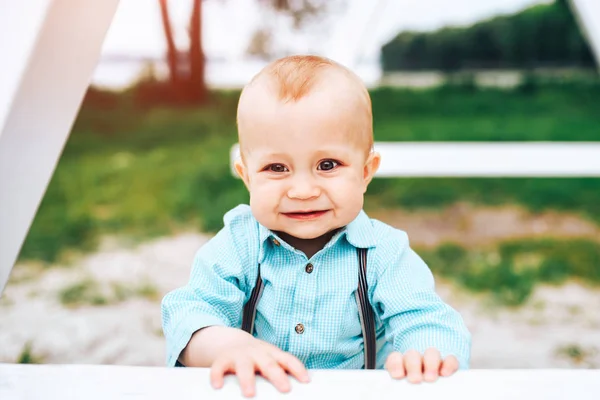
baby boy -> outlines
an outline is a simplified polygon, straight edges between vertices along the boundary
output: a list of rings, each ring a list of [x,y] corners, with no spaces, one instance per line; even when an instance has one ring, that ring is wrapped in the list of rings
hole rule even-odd
[[[224,227],[197,252],[188,284],[167,294],[162,303],[163,327],[167,343],[167,362],[169,366],[210,367],[212,386],[220,388],[226,373],[236,374],[244,396],[254,396],[257,372],[283,392],[291,390],[288,374],[305,383],[309,380],[307,369],[332,369],[386,368],[393,379],[407,378],[410,382],[432,381],[469,367],[470,335],[459,313],[437,297],[430,269],[410,247],[406,233],[367,216],[363,210],[364,194],[380,163],[380,155],[373,150],[371,97],[358,77],[348,69],[328,59],[314,56],[291,56],[275,61],[263,69],[244,89],[239,100],[237,120],[241,157],[234,167],[250,193],[250,204],[236,207],[224,216]]]

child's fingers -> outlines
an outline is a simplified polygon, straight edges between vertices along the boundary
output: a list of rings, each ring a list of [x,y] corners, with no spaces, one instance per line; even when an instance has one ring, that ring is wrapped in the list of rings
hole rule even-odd
[[[443,361],[440,370],[440,375],[445,377],[451,375],[457,371],[459,367],[459,363],[456,357],[451,355],[450,355]]]
[[[412,383],[420,383],[422,380],[422,374],[423,362],[421,354],[415,350],[409,350],[403,356],[404,360],[404,364],[406,371],[407,375],[407,379]]]
[[[309,382],[309,375],[307,370],[303,363],[297,358],[291,354],[281,351],[277,351],[273,356],[282,367],[300,382],[305,383]]]
[[[284,393],[288,392],[291,388],[290,384],[289,379],[287,375],[281,365],[272,357],[268,355],[264,355],[257,358],[257,365],[258,369],[264,378],[271,382],[280,392]]]
[[[211,367],[210,374],[210,380],[211,384],[215,389],[219,389],[223,387],[224,381],[224,375],[228,372],[233,371],[234,364],[232,360],[227,358],[222,358],[216,360]]]
[[[389,373],[391,377],[395,379],[399,379],[404,378],[406,374],[404,364],[403,357],[402,353],[398,352],[392,352],[388,357],[385,364],[385,368]]]
[[[426,350],[424,354],[423,359],[424,380],[428,382],[434,382],[438,377],[439,369],[440,371],[441,358],[440,354],[438,350],[434,348],[431,348]]]
[[[248,358],[244,358],[236,361],[235,366],[235,371],[241,388],[242,394],[246,397],[250,397],[254,396],[255,392],[255,366],[254,361]]]

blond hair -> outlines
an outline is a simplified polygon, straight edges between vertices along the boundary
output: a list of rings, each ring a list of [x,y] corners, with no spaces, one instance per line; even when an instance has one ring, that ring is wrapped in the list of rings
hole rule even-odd
[[[349,80],[350,84],[356,89],[361,106],[365,112],[364,116],[368,126],[368,132],[365,132],[369,152],[373,145],[372,118],[371,100],[368,91],[360,78],[348,68],[328,58],[312,55],[295,55],[278,59],[270,63],[259,72],[252,79],[243,89],[242,96],[250,88],[258,84],[266,83],[276,92],[278,102],[297,102],[307,95],[326,80],[333,73],[339,73]],[[238,127],[239,125],[239,107],[238,109]]]

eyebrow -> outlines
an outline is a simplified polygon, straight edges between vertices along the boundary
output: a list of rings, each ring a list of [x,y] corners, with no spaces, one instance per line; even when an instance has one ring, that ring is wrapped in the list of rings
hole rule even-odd
[[[333,147],[329,148],[321,149],[315,152],[316,155],[320,157],[326,157],[334,155],[337,156],[341,156],[348,157],[350,152],[346,149],[345,145],[344,147]]]
[[[350,152],[347,148],[347,146],[341,146],[337,147],[330,147],[317,149],[314,153],[315,158],[347,158],[350,156]],[[263,164],[271,162],[288,162],[294,157],[288,153],[276,152],[266,152],[264,153],[255,153],[254,157],[257,161],[258,164]]]
[[[258,154],[257,156],[262,159],[263,158],[284,158],[289,156],[289,155],[285,153],[277,152],[268,153],[264,152],[266,153]]]
[[[288,154],[284,153],[264,153],[262,154],[257,154],[256,156],[256,160],[258,160],[259,164],[282,159],[287,161],[290,157]]]

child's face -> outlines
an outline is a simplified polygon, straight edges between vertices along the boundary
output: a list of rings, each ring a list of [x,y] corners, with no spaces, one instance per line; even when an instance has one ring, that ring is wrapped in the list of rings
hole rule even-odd
[[[250,205],[254,216],[264,226],[275,231],[281,231],[300,239],[313,239],[351,222],[363,208],[363,195],[379,164],[379,154],[370,153],[364,131],[364,118],[357,118],[359,105],[348,101],[349,94],[342,91],[323,90],[312,93],[296,102],[282,103],[266,92],[252,94],[251,109],[243,110],[244,104],[240,105],[239,128],[245,162],[236,163],[236,169],[250,191]]]

